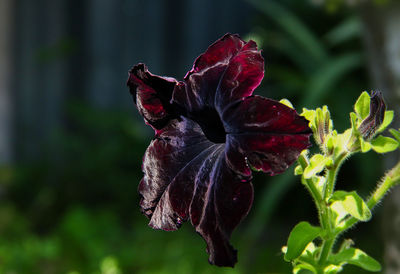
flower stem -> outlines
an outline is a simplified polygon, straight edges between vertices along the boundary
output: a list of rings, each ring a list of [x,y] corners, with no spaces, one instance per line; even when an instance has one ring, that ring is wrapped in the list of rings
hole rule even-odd
[[[331,221],[331,214],[330,209],[327,203],[328,200],[333,193],[336,181],[337,174],[344,159],[347,157],[348,153],[346,152],[342,152],[335,158],[333,164],[327,171],[326,176],[326,180],[324,188],[322,200],[318,208],[320,212],[321,220],[321,225],[324,230],[328,233],[327,237],[322,239],[322,243],[320,256],[317,264],[322,268],[320,270],[322,274],[326,263],[326,261],[331,253],[337,234],[334,233],[335,230]]]
[[[336,176],[341,165],[344,159],[348,156],[348,152],[341,152],[334,160],[333,166],[329,169],[327,170],[326,181],[327,179],[326,184],[324,190],[324,200],[328,199],[333,193],[335,185],[336,180]]]
[[[381,201],[388,192],[390,188],[394,186],[400,182],[400,162],[386,174],[382,181],[375,190],[370,197],[367,202],[367,207],[371,210]],[[359,220],[353,217],[350,217],[344,221],[343,225],[340,226],[339,231],[342,232],[348,229],[358,222]]]
[[[328,224],[328,221],[324,213],[325,209],[324,211],[323,205],[324,203],[323,198],[320,191],[319,191],[314,183],[311,179],[306,179],[302,176],[302,182],[306,187],[312,197],[317,208],[317,210],[319,214],[319,218],[322,228],[326,228]],[[308,160],[306,156],[302,155],[300,155],[298,159],[298,162],[303,169],[305,169],[306,168],[308,164]]]
[[[322,247],[319,259],[319,264],[322,268],[325,265],[326,261],[330,254],[335,240],[335,237],[331,238],[330,238],[324,241]]]

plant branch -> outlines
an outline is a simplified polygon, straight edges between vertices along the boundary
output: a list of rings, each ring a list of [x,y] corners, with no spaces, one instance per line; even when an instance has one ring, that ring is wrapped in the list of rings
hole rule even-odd
[[[367,202],[368,208],[371,210],[381,201],[391,188],[400,182],[400,161],[396,166],[389,171],[384,177],[382,181],[375,190],[370,197]],[[359,220],[353,217],[346,219],[343,223],[339,228],[339,232],[342,232],[348,229],[358,222]]]

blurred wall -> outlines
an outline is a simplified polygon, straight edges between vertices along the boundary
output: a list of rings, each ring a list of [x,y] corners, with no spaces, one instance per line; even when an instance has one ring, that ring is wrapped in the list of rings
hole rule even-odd
[[[14,147],[14,154],[17,159],[34,159],[45,151],[53,151],[49,141],[58,128],[65,126],[65,117],[66,103],[74,99],[84,100],[92,105],[103,108],[132,109],[132,101],[126,86],[127,73],[130,67],[139,62],[145,62],[153,73],[182,78],[191,67],[196,56],[205,50],[209,44],[227,32],[246,34],[250,27],[251,9],[242,0],[178,0],[174,1],[160,0],[82,0],[20,0],[15,2],[14,20],[15,26],[13,41],[13,79],[14,125],[16,140]]]
[[[13,27],[11,18],[12,14],[12,0],[0,0],[0,165],[11,161],[11,106],[12,108],[10,85],[11,72],[10,68],[12,67],[11,60],[11,47],[10,38]]]
[[[369,69],[376,89],[382,90],[387,100],[389,109],[393,109],[398,114],[400,102],[400,38],[399,34],[400,26],[400,2],[393,1],[381,6],[368,3],[361,5],[360,12],[364,28],[364,39],[369,61]],[[384,204],[383,236],[385,243],[385,273],[390,274],[400,273],[400,188],[396,187],[392,192]],[[399,154],[385,157],[387,168],[392,167],[399,160]],[[391,127],[399,129],[400,123],[398,115]]]

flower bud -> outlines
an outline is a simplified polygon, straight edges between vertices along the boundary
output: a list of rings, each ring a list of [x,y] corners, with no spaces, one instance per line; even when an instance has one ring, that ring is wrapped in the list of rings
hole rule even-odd
[[[384,119],[386,107],[385,103],[383,99],[381,91],[373,91],[371,95],[370,106],[370,110],[369,114],[361,123],[358,129],[364,140],[370,140],[375,134],[377,130],[378,130]]]

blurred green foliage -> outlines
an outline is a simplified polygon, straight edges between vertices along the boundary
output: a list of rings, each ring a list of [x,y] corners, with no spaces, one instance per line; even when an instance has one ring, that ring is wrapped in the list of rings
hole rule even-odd
[[[147,225],[147,219],[139,213],[137,186],[142,176],[140,168],[142,157],[153,133],[136,114],[115,110],[102,110],[92,107],[86,102],[74,101],[67,104],[63,125],[53,134],[52,143],[42,148],[43,154],[34,162],[19,161],[15,166],[0,168],[0,273],[237,273],[289,273],[290,269],[282,257],[280,248],[285,243],[291,227],[302,219],[310,219],[309,212],[314,212],[311,200],[291,171],[273,178],[260,174],[255,175],[255,200],[253,208],[248,217],[233,235],[233,244],[238,249],[239,264],[233,269],[223,269],[208,265],[205,244],[189,224],[184,225],[179,232],[171,233],[151,230]],[[349,122],[348,114],[354,101],[363,90],[370,88],[365,69],[366,64],[362,49],[360,21],[354,12],[341,10],[331,15],[305,1],[281,1],[247,0],[259,11],[254,19],[254,28],[247,36],[257,41],[266,59],[266,75],[262,86],[255,92],[278,100],[285,97],[291,100],[296,108],[329,105],[336,128],[344,130]],[[341,188],[368,191],[380,174],[378,158],[371,153],[364,157],[355,156],[343,168],[337,184]],[[361,227],[356,239],[361,248],[380,260],[382,249],[379,242],[378,221],[367,228]],[[66,50],[73,52],[74,46],[67,43],[39,55],[42,60]]]
[[[336,12],[341,8],[344,6],[347,7],[355,7],[355,6],[364,4],[367,2],[371,2],[378,6],[381,5],[385,5],[395,0],[371,0],[367,1],[357,0],[312,0],[312,3],[318,5],[323,5],[327,12]]]

